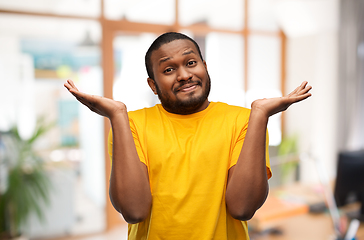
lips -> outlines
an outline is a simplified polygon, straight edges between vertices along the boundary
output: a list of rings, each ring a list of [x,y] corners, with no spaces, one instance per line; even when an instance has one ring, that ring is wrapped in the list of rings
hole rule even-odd
[[[176,89],[175,92],[180,92],[178,91],[185,92],[191,91],[195,89],[197,89],[195,88],[201,84],[198,82],[194,82],[192,83],[188,83],[184,84]]]

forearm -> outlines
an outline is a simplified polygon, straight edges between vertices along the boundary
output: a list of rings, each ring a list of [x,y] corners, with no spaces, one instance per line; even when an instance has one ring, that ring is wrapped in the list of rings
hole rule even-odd
[[[301,101],[311,96],[309,92],[312,87],[307,85],[307,81],[303,83],[285,97],[255,100],[252,104],[252,109],[249,120],[249,124],[244,142],[237,164],[229,170],[228,180],[226,194],[226,201],[227,207],[232,216],[241,220],[247,220],[251,218],[255,212],[264,202],[268,193],[268,187],[265,156],[266,154],[266,129],[269,117],[275,114],[286,110],[290,105]]]
[[[236,218],[243,220],[248,220],[253,216],[255,212],[264,202],[268,193],[268,186],[266,168],[266,130],[268,121],[268,117],[258,109],[252,108],[249,120],[249,124],[244,142],[237,164],[233,167],[233,171],[229,171],[229,176],[226,194],[226,201],[229,212]]]
[[[110,119],[112,127],[113,139],[113,152],[109,194],[114,207],[118,211],[122,214],[127,222],[132,223],[140,222],[146,218],[149,213],[152,199],[151,194],[146,166],[140,162],[135,146],[130,127],[127,113],[126,112]]]

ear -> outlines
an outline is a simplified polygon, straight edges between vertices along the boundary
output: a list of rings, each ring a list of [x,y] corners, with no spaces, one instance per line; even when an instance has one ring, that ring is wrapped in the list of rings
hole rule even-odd
[[[157,95],[156,86],[155,81],[153,79],[149,78],[147,78],[147,80],[148,84],[155,95]]]
[[[203,63],[207,71],[207,65],[205,60],[204,59]]]

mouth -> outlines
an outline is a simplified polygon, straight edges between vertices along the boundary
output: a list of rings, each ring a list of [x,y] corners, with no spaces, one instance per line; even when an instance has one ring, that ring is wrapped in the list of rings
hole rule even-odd
[[[190,92],[196,89],[200,84],[201,83],[195,82],[193,83],[188,83],[181,86],[176,89],[175,92]]]

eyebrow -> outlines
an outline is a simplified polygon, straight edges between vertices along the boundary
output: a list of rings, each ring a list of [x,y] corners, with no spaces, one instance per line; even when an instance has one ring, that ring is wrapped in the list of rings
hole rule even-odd
[[[164,58],[159,61],[159,65],[160,65],[165,62],[171,59],[170,57],[165,57],[167,58]]]
[[[187,55],[195,52],[193,50],[189,50],[191,51],[185,52],[181,55]]]
[[[159,65],[160,65],[165,62],[171,59],[171,57],[168,57],[164,58],[159,61]],[[190,51],[182,53],[183,56],[188,55],[195,52],[193,50],[192,51],[191,49]]]

